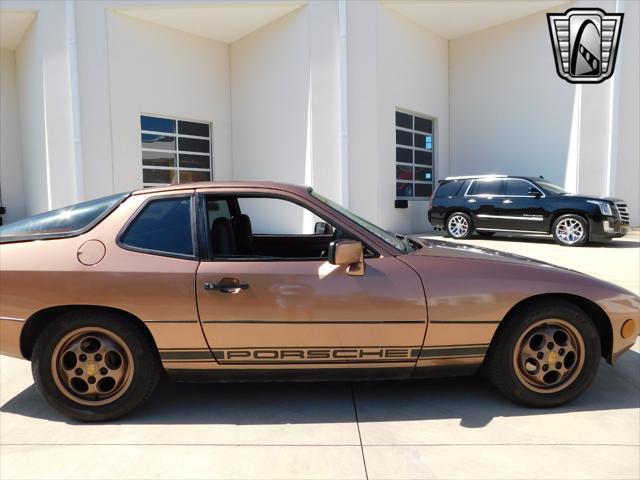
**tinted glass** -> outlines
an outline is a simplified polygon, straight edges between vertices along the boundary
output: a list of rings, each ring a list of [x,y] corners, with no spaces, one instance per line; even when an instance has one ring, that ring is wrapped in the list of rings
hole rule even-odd
[[[207,214],[209,222],[209,230],[216,219],[221,217],[231,219],[231,215],[227,199],[222,199],[220,200],[207,200]]]
[[[121,239],[121,243],[130,247],[158,252],[185,255],[193,255],[193,246],[191,226],[191,198],[180,197],[155,200],[148,204],[127,229]]]
[[[173,184],[178,183],[177,172],[176,170],[152,169],[143,169],[143,182],[146,184],[150,183],[153,184]]]
[[[141,121],[141,129],[144,130],[167,133],[175,133],[175,122],[174,120],[148,116],[141,116],[140,123]]]
[[[175,153],[167,152],[163,152],[143,151],[142,153],[143,165],[150,166],[159,166],[172,167],[176,165],[176,157]]]
[[[396,144],[401,145],[413,146],[412,134],[409,132],[401,130],[396,130]]]
[[[420,164],[431,165],[432,163],[432,156],[433,156],[432,152],[431,152],[416,150],[415,153],[415,163]]]
[[[469,191],[468,195],[497,195],[501,194],[503,181],[501,180],[475,180],[472,185]]]
[[[462,186],[466,183],[461,181],[455,181],[451,182],[447,182],[443,183],[437,188],[436,193],[436,197],[453,197],[457,196],[461,194]]]
[[[210,169],[210,157],[207,155],[200,155],[184,154],[180,153],[180,168],[197,168]]]
[[[433,124],[432,120],[426,119],[419,117],[415,116],[415,130],[417,130],[423,132],[432,133],[433,131]]]
[[[524,180],[507,179],[505,182],[505,195],[524,196],[529,196],[529,190],[533,186]]]
[[[179,150],[183,151],[187,151],[205,153],[209,153],[210,151],[209,140],[202,139],[184,138],[179,138]]]
[[[96,221],[102,216],[107,214],[114,206],[128,195],[127,192],[113,195],[55,210],[44,213],[11,223],[0,227],[0,238],[9,237],[20,237],[34,235],[62,235],[80,231]]]
[[[414,143],[415,147],[427,149],[427,135],[419,133],[415,133],[417,134],[414,134]],[[432,144],[430,142],[429,144],[430,148],[432,148]]]
[[[418,197],[428,197],[431,195],[432,191],[432,184],[426,184],[416,183],[415,186],[415,196]]]
[[[410,166],[396,165],[396,179],[401,180],[406,180],[410,181],[413,180],[413,167]]]
[[[192,122],[186,121],[178,121],[178,130],[180,134],[198,136],[205,137],[209,137],[209,125],[205,123]]]
[[[411,183],[405,183],[397,182],[396,185],[396,196],[399,197],[412,197],[413,195],[413,184]]]
[[[397,147],[396,150],[396,162],[405,163],[413,163],[412,154],[412,150],[404,148]]]
[[[206,171],[194,171],[180,170],[180,182],[183,183],[205,181],[210,181],[210,172]]]
[[[418,181],[427,181],[431,182],[433,180],[432,175],[432,169],[430,168],[420,167],[416,167],[415,170],[415,180]]]
[[[169,150],[175,150],[175,137],[152,134],[143,133],[141,136],[142,146],[144,148],[149,148]]]
[[[400,112],[396,111],[396,126],[411,129],[413,128],[412,121],[412,116],[405,113]]]

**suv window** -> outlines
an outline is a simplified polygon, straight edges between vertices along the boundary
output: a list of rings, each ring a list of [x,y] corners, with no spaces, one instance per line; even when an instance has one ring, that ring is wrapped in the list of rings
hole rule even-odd
[[[524,180],[516,179],[506,179],[505,182],[505,194],[513,196],[529,196],[529,189],[533,187],[530,183]]]
[[[502,192],[503,180],[497,180],[493,179],[487,180],[481,179],[483,180],[474,180],[467,194],[468,195],[500,195]]]
[[[453,197],[460,196],[464,191],[468,185],[468,181],[451,181],[440,184],[436,191],[435,197]]]
[[[192,233],[191,212],[191,197],[176,197],[153,200],[148,203],[133,221],[121,237],[120,242],[125,246],[146,251],[170,254],[192,256],[194,252]]]

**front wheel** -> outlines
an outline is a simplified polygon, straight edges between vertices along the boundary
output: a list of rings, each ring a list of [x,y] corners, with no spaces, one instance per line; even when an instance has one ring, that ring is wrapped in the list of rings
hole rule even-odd
[[[32,370],[35,382],[42,395],[50,404],[63,413],[73,418],[84,421],[106,421],[125,415],[146,400],[151,394],[159,379],[160,365],[151,342],[140,328],[118,315],[110,312],[87,311],[67,313],[53,320],[37,339],[32,356]]]
[[[471,219],[466,213],[460,212],[455,212],[448,217],[446,227],[447,233],[452,237],[456,239],[466,239],[472,236],[473,231],[473,227]]]
[[[580,216],[572,214],[559,216],[554,222],[552,228],[552,233],[556,242],[561,245],[566,246],[580,246],[586,243],[588,239],[588,226],[586,220]]]
[[[496,335],[487,358],[486,369],[491,380],[500,391],[512,400],[530,407],[554,407],[570,402],[584,392],[594,378],[598,368],[601,348],[598,332],[593,324],[583,311],[573,304],[561,300],[553,303],[534,303],[505,321]]]

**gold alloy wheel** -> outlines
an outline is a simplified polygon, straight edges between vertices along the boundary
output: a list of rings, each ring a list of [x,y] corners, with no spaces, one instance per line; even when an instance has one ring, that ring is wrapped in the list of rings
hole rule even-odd
[[[127,390],[133,378],[134,366],[133,358],[130,350],[124,341],[117,335],[109,330],[98,327],[87,327],[74,330],[61,339],[55,347],[51,359],[51,368],[54,381],[61,392],[73,401],[84,405],[95,406],[105,405],[114,401],[123,395]]]
[[[541,393],[553,393],[564,389],[576,379],[582,370],[584,363],[585,347],[582,337],[575,327],[567,321],[559,319],[545,319],[537,322],[530,326],[518,339],[513,357],[513,363],[516,374],[523,385],[533,391]]]

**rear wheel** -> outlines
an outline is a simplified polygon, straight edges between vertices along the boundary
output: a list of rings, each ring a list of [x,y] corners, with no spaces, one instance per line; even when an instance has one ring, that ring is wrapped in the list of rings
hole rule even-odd
[[[465,239],[470,237],[473,232],[473,227],[471,219],[466,213],[460,212],[455,212],[448,217],[446,227],[448,234],[452,237],[458,239]]]
[[[35,382],[42,395],[53,406],[70,417],[84,421],[106,421],[125,415],[148,398],[158,382],[160,366],[152,343],[140,328],[113,312],[97,312],[89,311],[68,313],[54,320],[41,334],[35,344],[32,359],[32,369]]]
[[[596,374],[600,357],[600,341],[596,328],[583,311],[571,303],[560,301],[551,303],[538,303],[530,305],[506,321],[497,334],[487,358],[487,373],[497,388],[511,400],[532,407],[553,407],[569,402],[579,396],[589,386]]]
[[[554,222],[552,228],[552,233],[557,243],[564,246],[580,246],[586,243],[588,239],[588,226],[586,220],[579,215],[571,214],[559,216]]]

